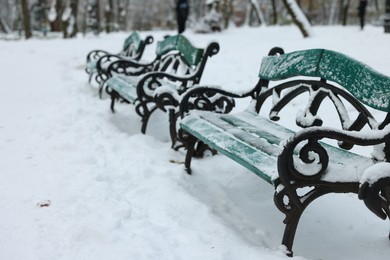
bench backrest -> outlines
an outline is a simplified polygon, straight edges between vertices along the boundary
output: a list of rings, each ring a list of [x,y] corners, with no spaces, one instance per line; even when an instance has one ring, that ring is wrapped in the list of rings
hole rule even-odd
[[[156,56],[162,56],[170,52],[175,51],[180,52],[187,63],[193,66],[197,66],[201,60],[204,52],[204,49],[194,47],[188,39],[182,35],[177,35],[173,36],[169,36],[162,40],[157,43]]]
[[[219,44],[216,42],[212,42],[205,48],[200,48],[194,47],[192,43],[187,38],[182,35],[166,36],[163,40],[157,43],[156,54],[156,58],[152,65],[151,71],[173,74],[177,76],[184,76],[189,79],[182,85],[183,89],[191,85],[199,83],[203,73],[206,64],[209,57],[211,57],[219,52]]]
[[[296,76],[301,76],[318,77],[322,79],[329,80],[337,83],[347,90],[357,99],[363,103],[373,108],[390,113],[390,78],[377,72],[368,66],[352,58],[338,52],[322,49],[311,49],[283,54],[275,56],[268,56],[263,58],[259,74],[260,78],[266,80],[280,80]]]
[[[139,59],[142,55],[144,51],[146,43],[147,44],[149,44],[153,42],[153,38],[150,36],[146,37],[145,40],[142,40],[138,32],[136,31],[135,31],[130,34],[130,36],[125,39],[123,46],[122,53],[126,56],[136,59]]]

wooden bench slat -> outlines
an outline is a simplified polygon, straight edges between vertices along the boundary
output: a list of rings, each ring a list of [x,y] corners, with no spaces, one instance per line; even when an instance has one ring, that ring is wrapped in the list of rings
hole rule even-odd
[[[116,91],[128,101],[132,102],[134,103],[137,99],[137,94],[136,90],[137,80],[138,77],[134,77],[119,75],[117,75],[117,76],[109,78],[107,81],[107,83],[110,87]]]
[[[221,118],[230,120],[235,126],[240,128],[243,130],[255,135],[259,138],[266,139],[270,144],[279,145],[282,141],[286,140],[294,134],[295,132],[256,114],[247,110],[235,115],[229,114],[225,114],[221,115]],[[372,159],[357,154],[328,144],[321,142],[324,147],[328,150],[333,164],[338,164],[343,165],[349,162],[358,161],[364,161],[363,165],[372,165]],[[349,177],[345,177],[345,181],[347,181]],[[280,147],[278,147],[278,152],[280,152]],[[359,172],[360,175],[363,172]],[[351,179],[355,179],[354,177]]]
[[[271,121],[247,111],[244,111],[237,114],[220,114],[205,112],[199,114],[195,113],[188,116],[180,123],[182,129],[189,133],[218,151],[246,167],[271,184],[275,185],[279,184],[277,172],[272,168],[272,164],[281,150],[280,143],[292,135],[293,131],[285,128]],[[365,157],[325,143],[321,143],[327,149],[331,162],[329,168],[329,172],[340,172],[340,175],[326,174],[322,177],[322,181],[334,182],[335,180],[343,182],[354,182],[359,181],[365,169],[374,163],[371,158]],[[266,164],[255,156],[265,157],[267,162]]]
[[[276,156],[270,156],[263,152],[249,145],[242,142],[236,137],[229,135],[222,129],[212,124],[206,120],[202,120],[198,117],[189,116],[185,118],[181,124],[182,129],[209,145],[214,149],[215,149],[247,168],[269,183],[276,186],[278,183],[277,179],[278,175],[275,166],[276,160]]]
[[[279,145],[282,140],[284,140],[293,134],[292,130],[287,129],[275,124],[272,132],[269,131],[269,127],[267,123],[264,123],[264,121],[269,122],[262,118],[259,119],[258,115],[257,115],[246,110],[237,116],[232,115],[228,114],[221,115],[221,118],[227,121],[233,125],[250,133],[253,134],[259,138],[264,138],[270,143],[275,145]]]
[[[255,126],[249,124],[243,121],[238,117],[223,115],[211,115],[206,113],[201,115],[200,114],[200,118],[205,120],[232,135],[239,140],[252,146],[257,149],[261,150],[269,155],[276,157],[280,150],[278,147],[279,143],[283,140],[276,136],[261,130],[257,130]]]
[[[86,65],[86,68],[89,72],[90,73],[92,74],[97,72],[97,66],[96,68],[97,61],[90,61],[92,62],[88,62]]]

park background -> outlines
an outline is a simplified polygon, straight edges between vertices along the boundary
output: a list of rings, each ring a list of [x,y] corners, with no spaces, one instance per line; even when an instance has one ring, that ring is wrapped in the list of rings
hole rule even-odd
[[[63,32],[32,30],[32,36],[27,40],[23,31],[14,28],[1,34],[0,47],[1,94],[0,99],[0,259],[15,260],[88,259],[268,259],[288,259],[280,246],[283,229],[283,216],[273,204],[273,189],[253,174],[234,162],[222,156],[207,157],[193,162],[193,176],[186,175],[182,163],[186,152],[171,150],[169,141],[167,119],[163,113],[153,117],[147,135],[140,134],[140,121],[132,106],[118,103],[116,115],[109,112],[110,99],[98,97],[96,86],[87,83],[88,76],[85,72],[86,53],[95,48],[116,52],[120,50],[125,39],[136,26],[112,31],[85,31],[63,39]],[[372,0],[368,6],[366,26],[361,30],[356,14],[356,1],[351,1],[350,16],[345,26],[340,21],[328,24],[328,19],[310,25],[310,36],[304,37],[301,31],[287,15],[276,24],[271,23],[252,25],[246,22],[240,25],[232,21],[218,33],[197,33],[190,20],[184,35],[200,48],[213,41],[220,42],[220,52],[208,61],[201,83],[224,86],[227,90],[249,90],[258,82],[257,74],[261,59],[274,46],[283,47],[286,52],[311,48],[325,48],[341,52],[365,63],[385,75],[389,75],[390,54],[388,50],[390,35],[383,30],[384,1],[377,1],[380,7],[378,13]],[[389,233],[389,220],[383,221],[370,212],[355,194],[336,194],[322,197],[309,206],[301,219],[294,246],[295,259],[303,260],[312,259],[387,259],[390,254]],[[145,50],[145,60],[153,59],[157,41],[166,35],[176,33],[175,25],[171,27],[139,29],[142,37],[152,35],[156,41]],[[334,1],[313,1],[324,10]],[[287,13],[281,1],[277,1],[281,16]],[[129,3],[153,3],[157,5],[160,1],[129,1]],[[237,102],[236,111],[245,108],[245,102]],[[299,1],[306,16],[305,5],[309,1]],[[3,7],[2,0],[1,17],[7,22]],[[15,6],[16,1],[6,1],[11,6]]]

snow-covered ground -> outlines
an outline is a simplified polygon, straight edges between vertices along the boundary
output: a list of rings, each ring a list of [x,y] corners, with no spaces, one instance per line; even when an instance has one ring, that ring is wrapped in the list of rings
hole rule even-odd
[[[110,113],[108,99],[98,99],[96,90],[88,84],[84,69],[86,52],[96,48],[118,52],[126,33],[114,34],[65,40],[59,39],[0,42],[0,220],[0,260],[151,259],[288,259],[280,246],[283,229],[283,215],[274,207],[272,187],[239,165],[221,155],[193,161],[193,176],[186,175],[182,164],[184,153],[170,149],[166,116],[162,113],[152,117],[147,135],[139,134],[140,122],[132,106],[122,104],[117,106],[117,114]],[[384,74],[390,75],[390,34],[384,34],[383,28],[367,26],[363,32],[356,27],[314,27],[314,37],[304,40],[296,27],[280,27],[232,29],[216,34],[195,34],[189,31],[184,34],[200,48],[213,40],[220,42],[221,52],[209,60],[202,81],[234,90],[250,89],[257,81],[257,74],[261,58],[274,46],[283,47],[287,52],[307,48],[326,48],[340,51],[366,63]],[[298,228],[294,247],[295,259],[390,259],[389,221],[379,220],[354,194],[338,195],[325,196],[317,200],[305,211]],[[140,32],[144,36],[151,34],[157,40],[174,31]],[[145,59],[153,59],[155,43],[146,50]]]

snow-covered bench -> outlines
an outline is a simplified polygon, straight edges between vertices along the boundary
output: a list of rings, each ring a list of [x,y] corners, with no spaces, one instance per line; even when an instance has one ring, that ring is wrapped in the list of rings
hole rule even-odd
[[[109,76],[105,83],[106,92],[110,94],[111,98],[111,110],[114,112],[115,103],[118,99],[134,105],[137,113],[142,118],[142,125],[141,132],[145,133],[150,115],[157,109],[154,98],[155,90],[163,85],[168,91],[160,96],[164,99],[164,104],[168,103],[174,106],[178,105],[178,96],[194,85],[199,83],[203,73],[208,58],[218,53],[219,49],[219,44],[215,42],[210,43],[205,49],[194,47],[190,41],[182,35],[176,35],[166,37],[157,43],[156,53],[156,57],[154,61],[146,64],[125,60],[119,60],[112,63],[107,69]],[[176,116],[171,113],[171,117]]]
[[[294,238],[299,220],[305,208],[318,197],[330,193],[356,193],[375,214],[383,219],[390,216],[390,128],[390,78],[347,56],[330,50],[314,49],[293,52],[285,54],[281,48],[275,48],[270,51],[270,55],[263,58],[261,65],[258,84],[248,93],[231,93],[221,88],[199,86],[191,89],[183,97],[180,106],[180,111],[183,118],[180,123],[181,141],[185,143],[187,150],[185,165],[187,172],[191,174],[191,159],[195,156],[201,156],[206,147],[226,156],[242,165],[275,187],[274,201],[278,209],[285,214],[285,228],[282,243],[286,248],[286,254],[292,257],[292,249]],[[251,98],[252,102],[244,112],[229,113],[237,102],[244,97]],[[367,147],[372,147],[372,154],[367,154]]]
[[[153,42],[153,36],[147,36],[143,41],[138,32],[134,31],[124,41],[122,50],[118,53],[114,54],[107,51],[98,49],[90,51],[87,55],[87,59],[86,66],[85,70],[89,76],[89,83],[95,74],[95,80],[100,86],[106,78],[106,70],[109,64],[114,61],[120,59],[125,58],[133,60],[140,60],[145,50],[145,46]]]

